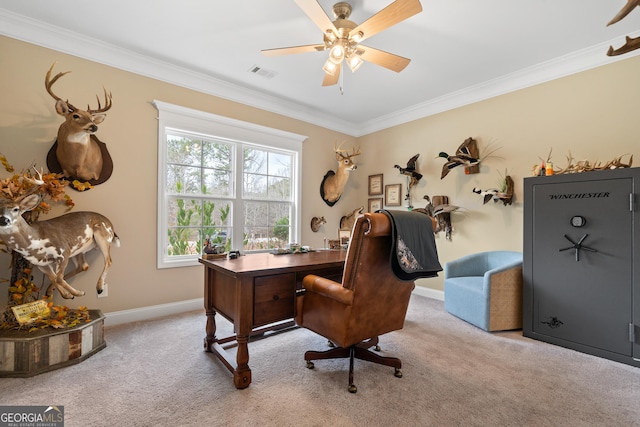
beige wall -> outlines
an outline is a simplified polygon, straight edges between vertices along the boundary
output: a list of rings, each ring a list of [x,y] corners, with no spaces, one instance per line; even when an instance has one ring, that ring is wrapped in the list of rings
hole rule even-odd
[[[496,249],[523,250],[523,178],[530,176],[532,167],[551,152],[556,167],[566,167],[569,152],[576,160],[606,161],[625,154],[633,154],[637,165],[639,159],[640,112],[640,56],[480,102],[382,131],[360,138],[365,155],[361,158],[362,168],[357,170],[360,180],[369,174],[384,173],[385,184],[406,182],[393,167],[394,163],[402,164],[414,154],[420,153],[419,170],[425,175],[413,192],[413,206],[424,207],[423,195],[447,195],[451,204],[459,206],[460,210],[452,215],[454,231],[451,241],[446,241],[442,232],[436,238],[441,263],[473,252]],[[444,159],[435,159],[440,151],[452,152],[468,137],[477,138],[481,152],[488,147],[499,148],[494,154],[481,163],[480,174],[464,175],[463,170],[453,170],[441,181],[440,174]],[[516,197],[512,206],[505,206],[501,203],[483,205],[481,197],[471,191],[475,186],[484,189],[495,187],[505,171],[514,179]],[[420,281],[419,285],[442,289],[442,277]],[[363,190],[360,200],[366,202]]]
[[[0,37],[1,66],[0,71],[0,92],[4,101],[0,107],[0,150],[18,170],[27,167],[33,162],[46,168],[46,155],[53,142],[62,118],[56,114],[53,100],[44,89],[44,76],[53,62],[58,61],[56,71],[73,71],[56,83],[55,93],[81,107],[91,102],[95,106],[95,94],[101,92],[103,84],[113,95],[113,105],[97,134],[107,145],[114,162],[113,175],[108,181],[87,192],[68,191],[77,205],[73,210],[89,210],[102,213],[111,219],[122,242],[121,248],[112,248],[113,266],[108,274],[109,297],[97,299],[94,288],[103,263],[95,250],[88,257],[91,267],[89,271],[71,279],[72,285],[86,292],[86,296],[65,302],[57,295],[56,300],[72,307],[83,305],[109,312],[187,300],[203,297],[203,270],[201,266],[158,270],[156,266],[157,158],[157,111],[151,103],[154,99],[308,136],[303,145],[303,189],[302,194],[303,240],[307,245],[322,246],[323,236],[309,231],[309,220],[316,214],[324,215],[336,227],[340,216],[335,209],[321,212],[323,203],[319,195],[319,183],[326,170],[336,167],[331,148],[334,142],[349,139],[344,135],[302,122],[196,92],[4,37]],[[8,255],[0,254],[1,278],[9,278]],[[1,288],[0,301],[7,295]],[[8,176],[3,168],[0,177]]]
[[[493,249],[522,250],[522,179],[530,174],[531,167],[552,148],[555,165],[563,166],[569,150],[576,159],[605,160],[627,153],[638,155],[637,145],[640,85],[640,56],[593,70],[426,118],[355,139],[320,127],[147,78],[85,60],[0,36],[0,92],[4,101],[0,107],[0,150],[18,169],[32,164],[46,165],[45,159],[61,120],[55,113],[53,101],[44,89],[44,75],[53,61],[58,61],[57,71],[74,71],[56,84],[56,93],[79,105],[94,102],[94,95],[104,85],[114,94],[113,107],[97,135],[107,144],[114,161],[114,172],[109,181],[87,192],[70,191],[78,210],[93,210],[107,215],[114,223],[123,245],[112,250],[114,264],[109,274],[109,297],[96,299],[94,288],[102,263],[93,252],[89,259],[93,264],[89,271],[72,279],[72,285],[87,292],[86,296],[65,303],[70,306],[83,305],[109,312],[194,299],[202,296],[202,267],[193,267],[156,270],[157,133],[156,111],[150,102],[155,99],[308,136],[303,149],[302,245],[321,246],[324,238],[336,236],[340,216],[359,206],[367,206],[367,176],[383,172],[385,184],[406,182],[392,164],[404,164],[413,154],[420,153],[419,170],[425,175],[413,192],[413,206],[423,207],[422,195],[446,195],[462,209],[453,215],[454,231],[452,241],[446,241],[441,233],[436,241],[442,263],[468,253]],[[320,198],[318,188],[324,172],[336,168],[332,152],[333,143],[345,141],[360,143],[363,154],[356,158],[358,165],[345,189],[343,199],[330,209]],[[439,151],[452,152],[468,136],[478,139],[481,151],[489,145],[500,149],[482,163],[480,174],[465,176],[461,170],[454,170],[443,180],[439,179],[443,159],[435,159]],[[513,206],[483,205],[480,197],[471,191],[473,187],[493,188],[506,170],[516,181],[516,198]],[[317,233],[311,233],[308,223],[312,217],[324,215],[329,222]],[[442,290],[442,278],[419,280],[420,285]],[[1,255],[0,265],[8,265],[7,255]]]

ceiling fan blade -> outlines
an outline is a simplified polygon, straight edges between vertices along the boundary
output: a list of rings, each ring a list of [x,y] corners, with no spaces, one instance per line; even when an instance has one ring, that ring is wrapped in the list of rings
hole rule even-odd
[[[396,72],[400,72],[410,63],[410,59],[393,54],[366,46],[360,45],[357,48],[363,50],[363,52],[360,56],[362,59],[375,64]]]
[[[422,7],[419,0],[397,0],[386,7],[352,30],[351,29],[350,34],[356,34],[361,31],[363,35],[359,40],[359,42],[376,34],[422,11]]]
[[[339,77],[341,72],[342,64],[339,64],[334,74],[325,73],[325,75],[323,81],[322,86],[330,86],[334,85],[338,83]]]
[[[324,34],[328,30],[332,30],[335,34],[339,34],[335,26],[332,21],[320,5],[317,0],[294,0],[298,5]]]
[[[289,47],[268,49],[263,49],[261,52],[266,56],[275,56],[293,54],[320,51],[324,51],[326,48],[324,44],[316,44],[314,45],[305,45]]]

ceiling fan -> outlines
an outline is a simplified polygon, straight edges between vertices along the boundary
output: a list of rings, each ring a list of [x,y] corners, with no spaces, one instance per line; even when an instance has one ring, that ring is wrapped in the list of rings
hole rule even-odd
[[[338,81],[341,71],[343,59],[354,73],[362,64],[364,60],[397,72],[401,71],[409,64],[410,59],[359,44],[364,40],[422,11],[422,7],[419,0],[397,0],[392,3],[359,25],[348,19],[352,9],[351,5],[345,2],[340,2],[333,5],[334,22],[329,18],[320,5],[317,0],[295,0],[298,5],[324,34],[324,43],[318,44],[269,49],[262,50],[263,55],[272,56],[329,50],[329,57],[323,67],[325,74],[322,86],[335,85]]]

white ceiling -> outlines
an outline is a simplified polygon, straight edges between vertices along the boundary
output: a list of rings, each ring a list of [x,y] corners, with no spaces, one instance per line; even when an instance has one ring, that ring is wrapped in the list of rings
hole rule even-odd
[[[328,52],[316,52],[265,58],[260,49],[322,43],[322,33],[292,0],[111,0],[104,2],[81,0],[0,0],[0,34],[54,49],[303,120],[355,136],[361,135],[510,91],[633,56],[640,50],[616,57],[605,56],[608,45],[622,46],[625,35],[640,36],[640,7],[613,26],[605,26],[625,4],[627,0],[421,0],[424,11],[370,38],[363,44],[413,59],[408,67],[399,74],[367,62],[355,73],[345,70],[342,95],[338,86],[322,87],[322,67]],[[389,4],[391,0],[350,0],[353,10],[350,20],[360,23]],[[248,71],[256,66],[275,74],[270,79]],[[330,17],[334,0],[318,0]]]

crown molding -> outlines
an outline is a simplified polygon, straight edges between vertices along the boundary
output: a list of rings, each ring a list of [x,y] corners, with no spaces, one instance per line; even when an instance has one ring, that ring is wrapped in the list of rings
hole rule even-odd
[[[624,55],[609,57],[606,53],[610,45],[619,44],[619,38],[607,42],[598,44],[506,75],[434,99],[363,123],[358,129],[358,136],[364,135],[457,108],[491,98],[592,69],[632,57],[640,54],[640,49]],[[629,36],[633,37],[640,35],[639,31]]]
[[[133,73],[200,92],[303,121],[353,136],[353,124],[330,115],[319,112],[311,107],[226,82],[213,76],[187,69],[165,61],[160,61],[120,47],[115,46],[97,39],[87,37],[49,24],[0,9],[0,34],[12,38]]]
[[[163,61],[158,60],[42,22],[0,9],[0,34],[9,37],[140,75],[299,120],[355,137],[361,136],[460,107],[625,59],[640,54],[640,49],[621,56],[611,57],[606,56],[607,46],[619,43],[618,39],[586,48],[540,64],[409,107],[384,116],[374,118],[362,123],[352,123],[318,111],[308,106],[236,85],[206,74],[197,72]],[[634,37],[640,35],[639,31],[629,36]]]

